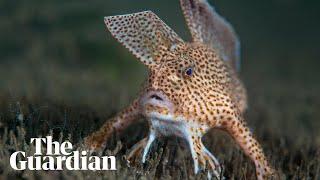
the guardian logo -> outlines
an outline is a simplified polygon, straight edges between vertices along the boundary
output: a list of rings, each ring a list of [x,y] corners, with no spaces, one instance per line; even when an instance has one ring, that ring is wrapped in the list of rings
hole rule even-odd
[[[48,136],[45,138],[31,138],[30,143],[35,143],[35,153],[31,156],[26,157],[26,152],[20,151],[14,152],[10,157],[10,164],[13,169],[18,170],[23,170],[27,169],[32,170],[62,170],[65,168],[69,170],[116,170],[116,160],[115,156],[105,156],[101,157],[95,156],[88,156],[86,151],[72,151],[72,144],[67,141],[60,144],[58,141],[52,141],[52,136]],[[44,154],[42,147],[42,142],[47,146]]]

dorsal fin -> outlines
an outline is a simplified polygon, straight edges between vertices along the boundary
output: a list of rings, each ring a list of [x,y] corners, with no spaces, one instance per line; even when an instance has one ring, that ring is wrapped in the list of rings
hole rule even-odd
[[[240,62],[240,43],[237,36],[232,27],[229,23],[214,10],[206,0],[180,0],[181,7],[183,11],[187,24],[192,36],[193,42],[199,42],[204,43],[213,48],[216,49],[225,61],[229,61],[234,68],[239,70]]]
[[[105,17],[105,23],[107,27],[114,37],[133,53],[137,57],[139,58],[141,62],[148,66],[158,63],[161,59],[161,55],[176,44],[184,41],[169,27],[156,15],[150,11],[145,11],[131,14],[114,16]]]

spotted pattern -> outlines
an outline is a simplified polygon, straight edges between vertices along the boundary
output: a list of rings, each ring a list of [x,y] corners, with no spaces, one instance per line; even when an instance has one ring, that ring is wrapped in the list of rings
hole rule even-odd
[[[242,115],[247,106],[247,101],[245,88],[240,80],[234,62],[238,61],[236,45],[238,41],[230,25],[219,16],[205,0],[181,0],[181,5],[193,38],[192,43],[185,42],[152,12],[148,11],[126,15],[106,17],[105,22],[107,27],[114,37],[132,52],[149,70],[149,75],[138,98],[130,105],[116,116],[104,124],[102,128],[85,139],[85,144],[92,149],[103,148],[106,140],[114,131],[120,131],[128,126],[136,119],[143,116],[150,122],[150,135],[142,140],[135,146],[130,154],[129,159],[138,154],[144,149],[143,162],[153,140],[160,135],[175,135],[185,138],[189,145],[194,162],[195,173],[204,169],[209,169],[208,178],[212,175],[220,177],[221,169],[218,161],[204,146],[201,139],[203,135],[213,128],[223,129],[234,139],[255,164],[257,177],[259,180],[266,179],[274,174],[274,170],[269,165],[261,147],[250,131],[245,122]],[[173,106],[163,106],[143,103],[143,96],[153,91],[160,91]],[[192,73],[186,73],[192,68]]]
[[[108,29],[117,40],[119,41],[127,48],[138,58],[146,65],[152,65],[155,61],[159,61],[163,58],[161,52],[170,48],[172,44],[183,42],[183,40],[159,18],[155,14],[150,11],[146,11],[137,13],[125,15],[113,16],[105,17],[105,23]]]
[[[240,66],[240,43],[232,27],[224,18],[217,14],[213,7],[210,6],[206,0],[180,0],[181,6],[188,26],[192,36],[193,40],[204,43],[218,50],[224,60],[230,61],[232,65],[239,70]]]

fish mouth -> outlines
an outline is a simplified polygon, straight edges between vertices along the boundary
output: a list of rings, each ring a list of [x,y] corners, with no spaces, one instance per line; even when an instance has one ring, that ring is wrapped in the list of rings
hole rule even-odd
[[[146,93],[143,96],[140,100],[140,104],[145,116],[150,117],[158,115],[168,115],[173,113],[174,111],[174,105],[169,99],[167,95],[161,91],[159,90],[151,90]]]

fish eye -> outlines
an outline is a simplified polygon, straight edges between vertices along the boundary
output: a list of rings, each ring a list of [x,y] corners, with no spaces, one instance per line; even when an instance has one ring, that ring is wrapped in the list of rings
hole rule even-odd
[[[193,73],[193,67],[188,67],[185,71],[185,75],[187,76],[191,76]]]

